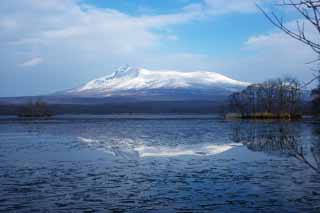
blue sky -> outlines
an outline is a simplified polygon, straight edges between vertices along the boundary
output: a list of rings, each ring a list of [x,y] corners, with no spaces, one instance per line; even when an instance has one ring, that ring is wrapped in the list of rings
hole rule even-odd
[[[297,77],[301,80],[309,80],[312,76],[312,72],[306,63],[314,59],[315,55],[312,51],[275,29],[256,8],[256,3],[270,9],[277,1],[273,0],[131,0],[4,0],[0,6],[0,96],[17,96],[47,94],[78,86],[94,78],[110,74],[118,67],[127,64],[134,66],[152,69],[175,69],[184,72],[202,70],[218,72],[239,80],[251,82],[259,82],[267,79],[289,75]],[[297,18],[292,10],[284,10],[285,21],[290,27]]]

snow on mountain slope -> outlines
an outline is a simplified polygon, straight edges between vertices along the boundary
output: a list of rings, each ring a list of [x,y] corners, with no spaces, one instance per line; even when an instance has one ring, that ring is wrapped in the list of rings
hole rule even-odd
[[[232,91],[242,88],[248,85],[248,83],[237,81],[220,74],[212,72],[205,72],[201,71],[197,72],[181,72],[169,70],[165,70],[153,71],[141,68],[122,67],[117,70],[117,71],[110,75],[99,78],[91,81],[81,87],[66,91],[64,95],[85,96],[97,96],[106,97],[114,95],[120,95],[133,93],[137,96],[137,91],[159,91],[164,90],[166,91],[171,90],[211,90],[216,89]]]

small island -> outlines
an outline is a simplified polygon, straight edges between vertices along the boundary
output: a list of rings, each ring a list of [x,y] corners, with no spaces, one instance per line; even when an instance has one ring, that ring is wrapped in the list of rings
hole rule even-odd
[[[241,119],[283,119],[287,120],[298,119],[302,118],[302,97],[303,95],[299,81],[293,78],[285,78],[283,79],[269,80],[259,84],[252,84],[242,91],[234,93],[230,96],[230,113],[227,113],[225,117],[228,119],[232,118]]]
[[[35,102],[31,101],[27,104],[22,106],[18,114],[18,117],[38,118],[45,118],[53,116],[48,107],[47,103],[40,100],[39,100]]]

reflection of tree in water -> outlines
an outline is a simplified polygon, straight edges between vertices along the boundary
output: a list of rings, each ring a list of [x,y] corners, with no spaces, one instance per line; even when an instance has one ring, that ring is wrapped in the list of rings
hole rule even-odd
[[[316,137],[316,139],[311,148],[312,155],[314,156],[314,159],[317,165],[318,171],[319,173],[320,167],[320,127],[316,127],[318,128],[314,128],[313,133]]]
[[[320,127],[316,127],[318,128],[314,128],[313,131],[314,135],[316,135],[320,140]]]
[[[311,144],[309,141],[305,141],[301,135],[302,131],[300,126],[281,123],[269,123],[261,124],[263,123],[252,124],[246,125],[248,124],[241,125],[233,129],[232,140],[238,143],[241,143],[247,146],[247,148],[253,151],[257,151],[275,155],[284,155],[293,157],[304,163],[317,172],[320,173],[320,140],[314,140]],[[319,134],[318,138],[320,138],[320,132]],[[319,130],[314,131],[318,132]]]

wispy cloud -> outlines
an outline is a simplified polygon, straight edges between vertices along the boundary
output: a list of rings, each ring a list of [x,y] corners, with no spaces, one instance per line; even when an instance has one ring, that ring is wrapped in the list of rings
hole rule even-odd
[[[273,3],[278,1],[280,0],[227,0],[229,1],[223,0],[203,0],[197,3],[191,3],[185,6],[185,10],[188,11],[198,12],[204,14],[206,15],[204,16],[219,16],[234,13],[243,14],[252,13],[256,13],[259,11],[256,5],[258,4],[260,5],[264,5],[268,3]]]
[[[311,48],[292,38],[280,30],[276,30],[272,32],[250,36],[244,44],[244,51],[248,51],[251,52],[251,56],[237,61],[235,67],[240,70],[241,70],[249,76],[256,76],[258,72],[262,79],[281,77],[287,75],[297,77],[302,80],[307,80],[311,78],[313,73],[312,68],[318,64],[310,64],[309,62],[313,61],[318,58]],[[305,23],[305,35],[311,39],[315,39],[318,37],[318,33],[314,31],[312,26]],[[296,21],[292,21],[284,24],[295,31],[296,24],[295,26]]]
[[[275,0],[240,0],[242,1],[236,0],[230,0],[226,1],[222,0],[204,0],[211,8],[211,10],[215,10],[219,13],[221,14],[226,13],[231,13],[235,12],[242,13],[253,13],[258,12],[258,10],[256,6],[258,4],[271,3],[277,1]]]
[[[21,67],[31,67],[36,66],[42,63],[43,63],[43,58],[39,57],[36,57],[32,58],[18,65]]]

